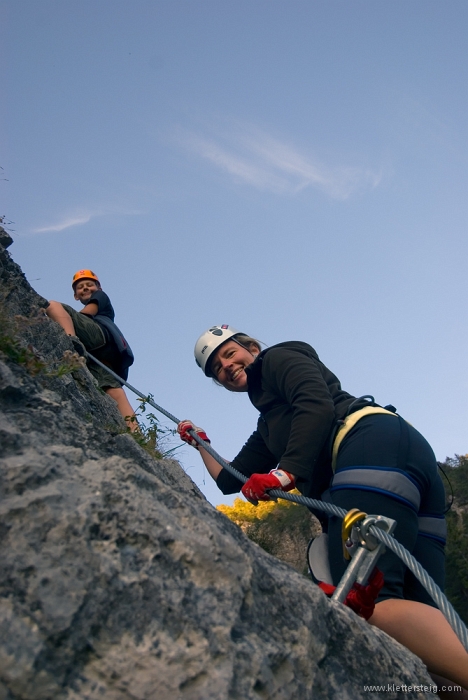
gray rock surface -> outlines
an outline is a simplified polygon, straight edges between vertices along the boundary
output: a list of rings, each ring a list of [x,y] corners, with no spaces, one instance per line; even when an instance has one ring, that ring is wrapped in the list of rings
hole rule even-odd
[[[5,249],[9,247],[13,242],[13,240],[9,234],[4,228],[0,226],[0,245]]]
[[[212,507],[175,461],[153,459],[128,435],[111,399],[99,392],[85,367],[58,379],[42,373],[32,376],[25,366],[0,353],[0,700],[306,700],[310,698],[414,698],[435,697],[427,690],[366,691],[364,685],[431,685],[425,667],[415,656],[342,606],[334,606],[309,580],[250,542],[240,529]],[[0,245],[1,314],[19,314],[34,319],[32,325],[20,325],[21,340],[54,366],[71,346],[59,326],[38,314],[45,301],[34,292],[6,250]]]

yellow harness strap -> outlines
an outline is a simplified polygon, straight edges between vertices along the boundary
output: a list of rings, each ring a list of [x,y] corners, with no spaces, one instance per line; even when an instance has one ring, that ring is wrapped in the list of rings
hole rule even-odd
[[[341,444],[343,440],[350,431],[357,423],[362,418],[368,415],[377,414],[387,414],[398,418],[398,415],[380,407],[367,406],[351,414],[345,418],[342,425],[338,430],[333,443],[332,454],[332,466],[333,472],[335,471],[338,452]]]

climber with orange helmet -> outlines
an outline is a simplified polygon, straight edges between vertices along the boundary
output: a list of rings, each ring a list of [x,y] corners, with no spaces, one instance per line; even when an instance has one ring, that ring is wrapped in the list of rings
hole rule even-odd
[[[181,439],[197,448],[208,471],[224,494],[240,492],[254,505],[260,500],[269,500],[270,489],[288,491],[296,487],[304,496],[329,501],[346,510],[357,508],[362,512],[381,515],[396,520],[395,538],[414,555],[440,587],[444,588],[445,496],[433,451],[423,436],[397,414],[393,406],[379,407],[371,397],[356,398],[342,389],[338,378],[322,363],[314,349],[306,343],[298,341],[283,342],[263,350],[259,341],[226,324],[212,327],[200,336],[195,345],[195,360],[205,375],[232,392],[247,393],[251,402],[260,414],[256,428],[231,464],[248,479],[244,484],[214,459],[187,431],[192,430],[209,443],[205,431],[186,420],[177,425]],[[468,654],[426,590],[393,552],[388,551],[379,558],[378,566],[385,578],[374,609],[369,611],[369,622],[382,629],[420,657],[432,672],[468,688]],[[328,561],[332,587],[338,584],[347,566],[342,554],[341,521],[338,517],[322,518],[322,525],[328,532]]]
[[[75,299],[85,307],[78,312],[70,306],[56,301],[50,301],[45,313],[60,325],[70,337],[75,350],[81,355],[88,351],[126,381],[129,367],[133,364],[134,358],[130,347],[119,329],[114,322],[115,313],[108,295],[103,291],[98,276],[91,269],[81,269],[75,273],[72,279],[72,287]],[[131,431],[137,430],[138,426],[135,415],[121,384],[101,367],[89,360],[87,366],[99,385],[117,404],[119,410]]]

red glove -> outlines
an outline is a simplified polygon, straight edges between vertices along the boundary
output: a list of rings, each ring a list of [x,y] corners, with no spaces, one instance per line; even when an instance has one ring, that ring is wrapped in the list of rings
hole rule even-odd
[[[266,501],[271,500],[269,495],[265,492],[271,489],[280,489],[284,491],[294,490],[296,477],[285,470],[279,469],[273,469],[267,474],[253,474],[244,485],[242,488],[242,492],[246,499],[253,504],[257,505],[259,500]]]
[[[206,442],[211,443],[208,437],[203,429],[196,426],[189,420],[184,420],[178,424],[177,431],[179,434],[181,439],[190,445],[198,449],[199,445],[196,441],[187,431],[191,430],[195,431],[198,436]]]
[[[375,568],[369,580],[368,584],[364,586],[356,582],[354,583],[353,587],[349,592],[344,602],[344,604],[352,609],[357,614],[367,620],[372,616],[375,606],[375,601],[384,583],[384,578],[382,572],[377,568]],[[318,587],[329,597],[332,596],[336,588],[334,585],[321,582]]]

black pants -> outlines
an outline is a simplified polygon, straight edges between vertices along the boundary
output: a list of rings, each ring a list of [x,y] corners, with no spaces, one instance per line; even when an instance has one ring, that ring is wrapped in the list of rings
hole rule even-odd
[[[444,513],[445,495],[433,451],[423,436],[399,417],[380,415],[372,415],[361,419],[345,438],[339,450],[336,469],[330,492],[331,502],[345,509],[358,508],[368,514],[383,515],[398,521],[393,535],[421,564],[443,591],[444,585],[444,567],[445,523]],[[385,583],[377,601],[392,598],[413,600],[435,606],[434,600],[394,552],[387,551],[379,560],[377,566],[384,573]],[[328,525],[330,566],[334,584],[338,583],[347,566],[342,554],[341,519],[332,517]]]

